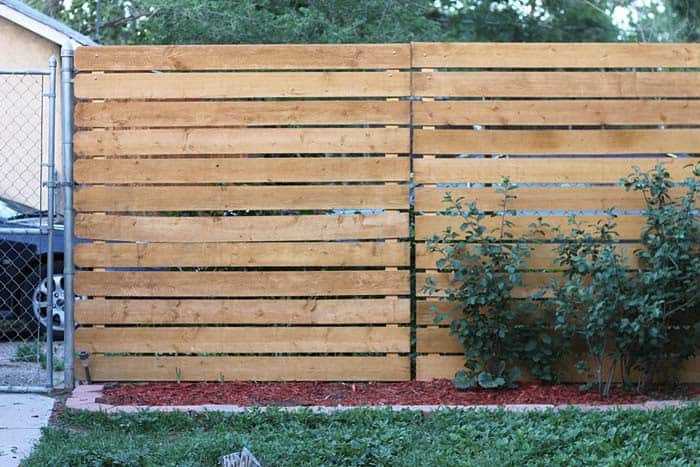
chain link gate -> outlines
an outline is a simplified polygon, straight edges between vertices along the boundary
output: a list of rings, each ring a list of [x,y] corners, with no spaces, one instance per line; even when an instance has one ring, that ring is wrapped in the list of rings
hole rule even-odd
[[[55,217],[57,200],[55,194],[57,173],[55,169],[56,59],[52,57],[46,70],[0,70],[0,391],[46,391],[63,381],[63,283],[61,255],[63,248],[61,219]]]

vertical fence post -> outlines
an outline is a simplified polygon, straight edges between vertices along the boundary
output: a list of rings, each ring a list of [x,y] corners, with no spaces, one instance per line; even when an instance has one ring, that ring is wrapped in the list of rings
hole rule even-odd
[[[73,48],[70,43],[66,43],[61,50],[62,96],[62,137],[64,211],[64,289],[65,293],[64,316],[64,383],[66,388],[70,389],[74,388],[74,303],[75,299],[73,282],[74,270],[73,256],[74,234],[73,183],[73,78]]]
[[[47,193],[48,211],[47,216],[48,220],[47,259],[47,306],[46,331],[47,387],[53,390],[53,315],[55,303],[54,294],[54,234],[55,200],[56,181],[55,160],[56,80],[57,61],[55,56],[51,56],[49,62],[49,88],[47,93],[48,101],[48,143],[47,166],[48,174]]]

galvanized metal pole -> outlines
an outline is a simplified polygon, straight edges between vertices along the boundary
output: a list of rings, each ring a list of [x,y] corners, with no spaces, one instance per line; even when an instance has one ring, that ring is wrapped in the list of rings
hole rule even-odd
[[[62,97],[62,137],[64,212],[64,291],[65,295],[64,306],[64,359],[65,363],[64,378],[64,386],[71,390],[74,386],[74,303],[75,299],[73,282],[74,276],[73,250],[74,242],[73,178],[73,107],[74,103],[73,92],[73,59],[74,55],[71,43],[66,43],[61,49]]]
[[[56,175],[55,166],[55,133],[56,107],[55,103],[56,95],[56,74],[57,62],[56,57],[52,56],[49,61],[49,86],[47,94],[48,100],[48,144],[47,165],[48,175],[47,192],[48,209],[47,270],[47,306],[46,331],[47,387],[53,389],[53,311],[55,302],[54,293],[54,230]]]

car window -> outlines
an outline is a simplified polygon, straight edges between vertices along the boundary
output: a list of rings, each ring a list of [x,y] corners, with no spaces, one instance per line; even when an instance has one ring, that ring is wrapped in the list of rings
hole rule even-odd
[[[35,211],[33,208],[0,197],[0,218],[6,219],[10,219],[17,216],[25,214],[29,214]]]

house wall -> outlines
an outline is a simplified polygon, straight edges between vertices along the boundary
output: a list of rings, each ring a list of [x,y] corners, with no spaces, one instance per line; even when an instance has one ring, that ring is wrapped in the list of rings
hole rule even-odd
[[[41,167],[41,161],[46,162],[47,146],[48,100],[40,95],[48,89],[48,78],[11,76],[0,75],[0,195],[25,204],[46,209],[46,190],[41,188],[42,176],[46,179],[47,171]],[[29,69],[48,69],[48,61],[52,55],[56,56],[58,63],[57,86],[56,148],[56,169],[61,172],[60,80],[60,46],[12,22],[0,18],[0,70]]]

